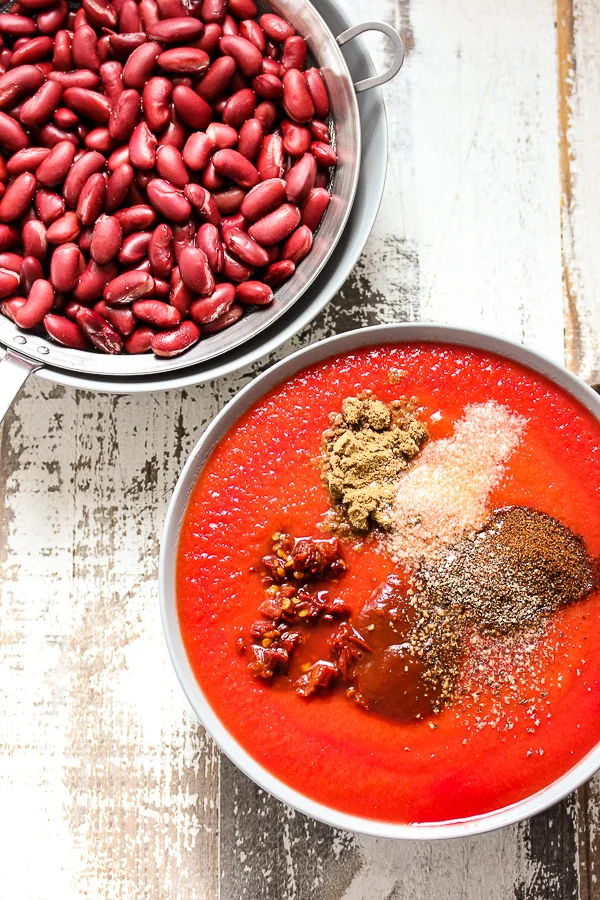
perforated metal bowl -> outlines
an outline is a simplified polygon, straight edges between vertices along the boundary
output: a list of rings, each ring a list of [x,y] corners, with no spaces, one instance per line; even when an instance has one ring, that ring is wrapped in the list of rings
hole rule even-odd
[[[403,45],[397,32],[385,23],[369,22],[345,30],[335,38],[320,14],[308,0],[275,0],[268,7],[290,21],[306,39],[314,60],[321,68],[330,93],[335,142],[339,160],[331,186],[332,201],[315,239],[311,252],[299,267],[293,278],[279,289],[272,304],[268,307],[251,311],[230,329],[203,339],[187,353],[172,359],[158,359],[151,354],[140,356],[108,356],[98,353],[69,350],[39,336],[21,332],[11,321],[0,315],[0,343],[11,350],[0,363],[0,412],[3,405],[1,395],[17,389],[29,372],[43,364],[85,376],[98,376],[120,380],[162,376],[196,366],[248,343],[284,315],[305,292],[324,268],[342,234],[352,207],[360,172],[361,132],[356,93],[384,83],[396,74],[403,62]],[[384,74],[367,78],[354,85],[339,46],[370,29],[381,31],[393,41],[395,50],[392,64]]]

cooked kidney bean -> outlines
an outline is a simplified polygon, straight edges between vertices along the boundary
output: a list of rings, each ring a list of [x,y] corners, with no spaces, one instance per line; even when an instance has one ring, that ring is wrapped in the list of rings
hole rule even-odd
[[[155,330],[146,325],[138,327],[125,341],[124,346],[125,352],[129,354],[140,354],[147,353],[151,348],[152,340],[155,334]]]
[[[82,254],[78,246],[73,243],[64,243],[57,247],[53,252],[50,263],[50,280],[56,292],[62,294],[69,294],[73,291],[77,284],[79,276],[84,264]]]
[[[44,262],[47,254],[48,244],[46,237],[46,227],[39,219],[30,219],[23,225],[22,234],[23,248],[25,256],[33,256],[41,262]]]
[[[296,268],[295,264],[289,259],[286,259],[274,262],[267,268],[264,277],[265,283],[272,287],[279,286],[289,279],[294,273]]]
[[[94,345],[98,349],[105,353],[116,354],[122,352],[123,346],[123,340],[116,330],[111,326],[109,322],[94,311],[84,307],[80,307],[76,314],[76,322],[87,337]]]
[[[236,290],[236,299],[241,303],[245,305],[267,305],[273,301],[273,292],[269,285],[258,281],[247,281],[237,285]]]
[[[182,280],[190,289],[201,295],[209,295],[214,291],[215,285],[214,277],[209,264],[207,256],[204,251],[198,248],[186,247],[181,252],[178,262]]]
[[[107,215],[103,215],[95,222],[90,249],[90,255],[98,264],[103,265],[107,263],[117,255],[121,247],[123,236],[123,230],[120,222],[115,216]]]
[[[300,224],[301,214],[297,207],[288,203],[281,206],[273,212],[260,219],[249,228],[249,234],[260,244],[266,247],[272,246],[281,242]]]
[[[169,278],[174,265],[173,238],[173,233],[171,227],[165,224],[160,224],[154,230],[151,236],[148,247],[148,257],[152,274],[159,278]]]
[[[149,274],[133,270],[118,276],[109,282],[104,289],[103,294],[103,298],[106,303],[110,305],[116,305],[127,304],[139,299],[149,297],[152,295],[154,288],[154,280]]]
[[[179,354],[185,351],[199,341],[200,337],[200,328],[193,321],[187,320],[181,323],[178,327],[170,331],[159,332],[152,338],[151,347],[154,353],[160,357],[171,357]]]
[[[106,190],[106,176],[102,173],[96,173],[88,178],[81,191],[78,202],[76,213],[78,218],[82,225],[86,227],[93,225],[102,211],[104,205]]]
[[[42,279],[38,279],[31,285],[26,303],[18,310],[15,317],[17,325],[22,328],[29,329],[36,327],[42,323],[46,315],[50,313],[54,304],[54,291],[51,284],[47,281]]]
[[[223,246],[219,230],[214,224],[206,223],[198,228],[196,235],[196,247],[205,253],[211,270],[215,274],[220,273],[223,267]]]
[[[150,299],[146,300],[139,300],[133,303],[132,310],[135,316],[139,319],[160,328],[169,328],[178,326],[181,321],[181,315],[177,309],[163,302],[157,300]]]
[[[61,344],[72,349],[81,350],[89,350],[91,345],[77,324],[65,317],[53,314],[49,314],[45,316],[43,323],[46,330],[52,339]]]
[[[236,323],[246,308],[271,303],[274,288],[284,283],[307,253],[329,202],[329,171],[337,162],[328,123],[329,97],[320,71],[306,66],[307,43],[277,14],[258,15],[255,0],[83,0],[79,11],[70,14],[66,0],[22,0],[13,13],[0,14],[0,166],[0,298],[0,311],[24,327],[44,326],[54,340],[72,349],[176,355],[204,336]],[[37,15],[35,20],[19,14],[21,7]]]
[[[223,229],[223,242],[228,250],[244,262],[256,268],[263,268],[269,264],[269,257],[267,251],[252,239],[248,234],[236,227],[231,227]]]
[[[20,289],[25,294],[29,296],[32,287],[35,281],[39,279],[44,279],[44,273],[40,261],[34,257],[26,255],[23,259],[20,270]]]
[[[304,201],[314,186],[317,173],[317,163],[315,157],[309,153],[305,153],[302,157],[290,170],[287,175],[286,182],[286,194],[288,201],[292,202],[299,205]]]

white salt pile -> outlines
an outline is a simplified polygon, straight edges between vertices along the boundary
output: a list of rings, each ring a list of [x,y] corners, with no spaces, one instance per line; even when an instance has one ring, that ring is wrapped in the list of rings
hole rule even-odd
[[[499,482],[504,472],[504,464],[516,447],[525,428],[526,420],[494,401],[467,406],[464,415],[455,425],[452,437],[428,443],[412,467],[400,476],[391,514],[393,526],[389,539],[389,551],[396,562],[414,565],[422,558],[430,559],[445,547],[458,541],[464,534],[482,528],[488,516],[486,502],[490,493]]]

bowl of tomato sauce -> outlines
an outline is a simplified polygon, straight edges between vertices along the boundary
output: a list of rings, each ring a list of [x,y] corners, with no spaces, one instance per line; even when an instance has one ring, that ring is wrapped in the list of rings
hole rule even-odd
[[[255,378],[227,404],[203,434],[182,471],[169,508],[161,548],[160,575],[161,614],[169,653],[184,691],[200,721],[226,755],[258,785],[295,809],[338,828],[388,838],[431,839],[471,835],[515,823],[551,806],[590,777],[600,764],[600,396],[576,377],[544,356],[496,336],[443,326],[397,324],[361,329],[310,345]]]

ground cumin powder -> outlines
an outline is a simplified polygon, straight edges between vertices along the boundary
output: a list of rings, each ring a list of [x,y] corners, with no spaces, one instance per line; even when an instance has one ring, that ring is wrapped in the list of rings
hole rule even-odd
[[[357,532],[365,532],[375,525],[388,530],[393,525],[388,511],[394,496],[396,483],[400,474],[416,456],[428,437],[427,429],[410,411],[402,401],[394,401],[389,405],[375,398],[368,390],[359,396],[346,398],[342,404],[342,412],[332,417],[331,427],[324,433],[325,481],[334,501],[352,529]]]

